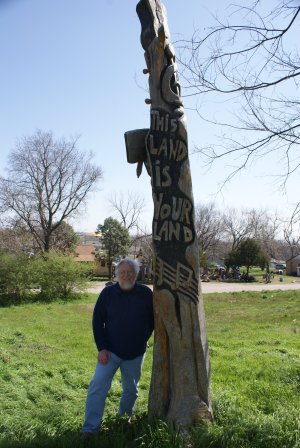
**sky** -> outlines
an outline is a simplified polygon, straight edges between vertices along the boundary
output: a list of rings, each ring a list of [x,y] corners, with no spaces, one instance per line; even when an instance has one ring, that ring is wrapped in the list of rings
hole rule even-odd
[[[139,193],[145,200],[146,205],[142,218],[144,225],[150,230],[153,210],[150,181],[145,171],[138,180],[135,173],[136,166],[127,164],[124,137],[124,131],[149,127],[149,107],[144,101],[147,96],[147,78],[141,73],[145,67],[143,50],[140,44],[140,23],[135,11],[137,0],[0,0],[0,175],[5,175],[8,154],[15,146],[18,139],[34,134],[37,129],[52,131],[55,138],[80,136],[78,146],[81,151],[93,151],[95,164],[101,166],[104,175],[97,192],[91,194],[85,211],[77,215],[71,223],[76,231],[94,231],[112,212],[108,199],[113,194]],[[289,181],[286,193],[280,191],[273,177],[269,176],[269,167],[278,162],[269,158],[254,164],[235,178],[218,195],[219,186],[231,162],[222,161],[208,170],[202,163],[199,155],[193,153],[193,147],[213,142],[217,131],[202,122],[185,100],[194,198],[195,203],[215,201],[220,209],[231,207],[265,209],[287,212],[297,202],[298,176]],[[209,3],[203,0],[165,0],[172,40],[190,37],[195,29],[205,30],[213,24],[212,14],[217,13],[222,16],[227,0],[217,0]],[[205,104],[200,111],[205,115]],[[273,0],[264,0],[271,5]]]

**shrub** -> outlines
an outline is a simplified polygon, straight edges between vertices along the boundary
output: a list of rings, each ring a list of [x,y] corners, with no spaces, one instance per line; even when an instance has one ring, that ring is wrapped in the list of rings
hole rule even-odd
[[[11,301],[16,302],[21,302],[28,294],[31,284],[31,278],[29,266],[30,262],[28,255],[23,253],[16,253],[0,252],[0,293],[2,297],[1,303],[5,299],[10,298]]]
[[[90,266],[85,265],[75,261],[71,256],[66,256],[52,250],[51,252],[45,253],[35,258],[31,264],[30,268],[32,273],[32,280],[40,287],[40,297],[44,299],[50,300],[54,298],[68,298],[77,291],[82,290],[86,283],[88,271],[90,271]]]

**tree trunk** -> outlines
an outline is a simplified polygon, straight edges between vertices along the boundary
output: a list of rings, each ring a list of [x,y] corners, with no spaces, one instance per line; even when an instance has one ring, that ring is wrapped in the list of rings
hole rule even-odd
[[[144,49],[147,68],[144,72],[149,74],[150,99],[145,102],[151,105],[151,129],[132,131],[125,134],[128,162],[138,162],[138,176],[143,161],[151,178],[154,207],[153,230],[154,260],[154,303],[155,325],[153,366],[149,400],[149,416],[163,418],[179,427],[187,427],[204,420],[212,420],[212,412],[210,392],[210,365],[203,307],[199,276],[199,253],[194,224],[194,204],[188,155],[186,122],[181,98],[174,52],[171,45],[165,10],[160,0],[141,0],[137,6],[137,12],[142,25],[141,42]]]
[[[112,261],[110,261],[108,262],[109,274],[109,280],[112,280]]]

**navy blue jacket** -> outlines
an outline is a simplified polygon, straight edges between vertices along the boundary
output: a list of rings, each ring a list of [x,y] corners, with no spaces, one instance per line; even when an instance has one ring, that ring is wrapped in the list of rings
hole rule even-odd
[[[104,349],[112,352],[121,358],[126,360],[130,360],[145,353],[148,340],[152,333],[154,328],[152,292],[150,288],[137,283],[131,291],[124,291],[120,288],[118,283],[112,285],[105,287],[100,294],[95,306],[93,316],[93,330],[95,342],[99,352]]]

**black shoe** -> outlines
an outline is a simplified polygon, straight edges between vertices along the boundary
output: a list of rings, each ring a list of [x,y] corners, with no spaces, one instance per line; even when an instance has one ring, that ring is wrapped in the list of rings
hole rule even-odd
[[[82,432],[81,437],[81,441],[82,441],[84,445],[88,445],[95,437],[96,433],[90,432]]]

